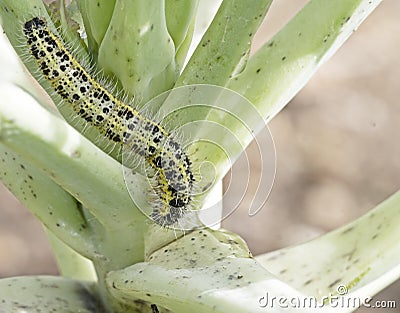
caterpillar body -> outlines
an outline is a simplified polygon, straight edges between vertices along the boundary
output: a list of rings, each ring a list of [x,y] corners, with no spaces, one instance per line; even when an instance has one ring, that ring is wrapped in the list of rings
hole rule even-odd
[[[156,185],[154,189],[159,199],[154,205],[151,215],[153,221],[163,226],[169,226],[175,224],[184,214],[188,209],[191,203],[194,178],[191,169],[191,162],[179,143],[170,136],[169,132],[156,122],[144,116],[122,100],[116,97],[90,75],[65,46],[60,38],[49,29],[45,20],[37,16],[24,23],[23,30],[30,52],[36,61],[39,69],[44,76],[50,83],[55,92],[61,97],[63,102],[71,106],[75,113],[111,141],[120,144],[133,153],[143,158],[153,171]]]

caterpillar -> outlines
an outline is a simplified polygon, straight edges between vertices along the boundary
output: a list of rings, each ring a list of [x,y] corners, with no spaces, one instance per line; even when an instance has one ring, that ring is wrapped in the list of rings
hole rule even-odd
[[[184,214],[191,204],[194,179],[191,169],[191,162],[179,143],[170,136],[169,132],[156,122],[144,116],[137,110],[124,101],[116,97],[90,75],[80,63],[75,59],[70,51],[56,34],[49,29],[45,20],[37,16],[24,23],[23,32],[31,54],[36,61],[38,68],[64,103],[72,107],[73,111],[89,125],[95,128],[104,136],[112,142],[123,145],[125,149],[144,159],[146,163],[153,171],[155,184],[154,189],[158,197],[153,206],[153,210],[150,216],[154,222],[162,226],[169,226],[175,224]]]

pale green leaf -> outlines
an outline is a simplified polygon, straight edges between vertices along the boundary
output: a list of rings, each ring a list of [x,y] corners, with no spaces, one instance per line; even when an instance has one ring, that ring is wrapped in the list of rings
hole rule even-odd
[[[227,86],[241,94],[255,104],[262,115],[268,121],[277,114],[308,81],[316,71],[344,42],[357,28],[361,23],[377,6],[382,0],[312,0],[283,28],[269,41],[252,56],[243,72],[232,78]]]
[[[398,192],[357,220],[345,226],[309,242],[258,256],[257,260],[266,268],[291,286],[309,295],[321,298],[330,294],[337,295],[339,289],[344,287],[347,291],[345,297],[363,299],[371,297],[400,277],[400,230],[398,226],[400,222],[400,193]]]
[[[0,280],[0,312],[10,312],[49,313],[53,312],[72,313],[99,313],[104,311],[98,299],[95,285],[91,283],[72,280],[60,277],[40,276],[9,278]]]

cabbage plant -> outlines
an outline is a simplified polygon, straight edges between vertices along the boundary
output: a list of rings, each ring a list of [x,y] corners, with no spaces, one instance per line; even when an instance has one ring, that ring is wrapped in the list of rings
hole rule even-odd
[[[273,0],[224,0],[220,3],[214,1],[180,0],[77,0],[67,4],[60,0],[47,5],[41,0],[0,0],[0,16],[3,31],[22,62],[10,55],[5,43],[1,48],[2,73],[0,79],[0,179],[17,198],[42,222],[54,250],[61,275],[57,277],[41,276],[8,278],[0,280],[0,312],[267,312],[296,311],[350,312],[363,303],[368,304],[374,295],[399,277],[400,250],[398,221],[400,206],[400,194],[396,193],[360,218],[313,241],[253,257],[245,242],[236,234],[203,222],[198,216],[213,190],[220,194],[218,184],[257,132],[277,114],[307,82],[313,74],[344,42],[379,4],[380,0],[312,0],[285,26],[253,55],[249,53],[253,38]],[[190,222],[163,228],[149,219],[147,209],[132,194],[148,194],[148,184],[128,170],[122,152],[77,118],[68,106],[52,106],[60,100],[38,70],[33,58],[27,54],[27,44],[22,32],[23,24],[35,17],[43,18],[48,26],[102,83],[114,86],[112,91],[156,120],[169,116],[162,122],[171,129],[179,128],[178,137],[187,142],[188,155],[199,164],[211,164],[211,170],[203,169],[196,179],[203,188],[194,201]],[[221,205],[215,205],[211,211],[214,222],[221,218]],[[232,136],[236,145],[228,152],[221,148]],[[208,13],[207,6],[219,4],[215,17]],[[47,98],[28,72],[36,79],[52,100]],[[195,49],[191,49],[192,40],[200,39]]]

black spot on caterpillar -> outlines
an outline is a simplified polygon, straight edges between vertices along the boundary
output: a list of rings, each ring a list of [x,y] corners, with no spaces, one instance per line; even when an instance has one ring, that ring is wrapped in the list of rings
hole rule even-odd
[[[71,106],[75,113],[112,142],[124,145],[124,148],[143,158],[149,167],[153,170],[156,184],[154,189],[160,199],[154,205],[151,217],[155,222],[163,226],[173,225],[183,216],[191,204],[194,179],[191,169],[191,162],[179,143],[171,137],[167,130],[152,120],[143,116],[135,109],[116,97],[90,75],[65,46],[60,38],[49,29],[45,20],[36,16],[24,23],[23,30],[31,54],[37,62],[39,70],[50,83],[55,92],[62,98],[62,102]]]

